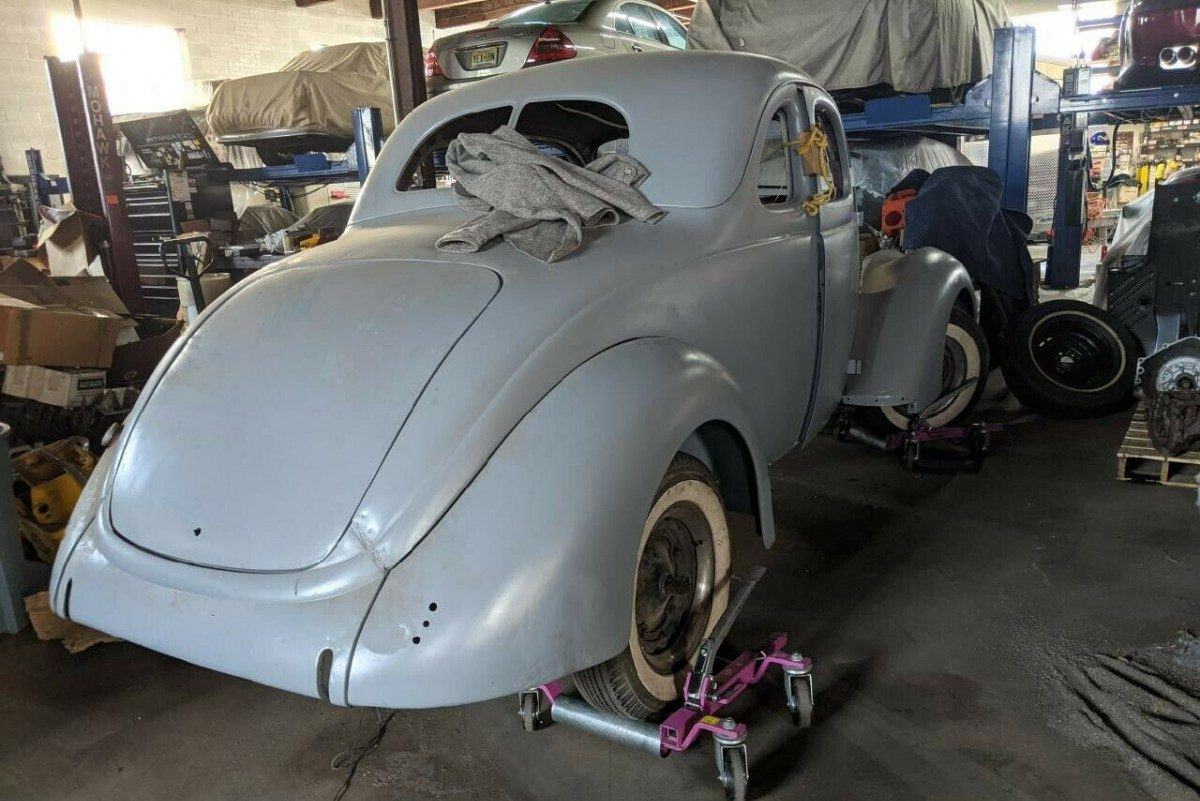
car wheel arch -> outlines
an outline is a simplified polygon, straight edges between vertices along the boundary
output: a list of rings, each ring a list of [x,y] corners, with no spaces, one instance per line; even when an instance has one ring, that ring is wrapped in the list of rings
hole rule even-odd
[[[720,419],[712,419],[697,427],[679,447],[679,451],[691,455],[703,462],[715,476],[727,511],[754,517],[756,533],[766,541],[768,537],[768,528],[764,523],[763,506],[770,501],[761,497],[760,482],[766,479],[766,475],[760,475],[748,442],[740,430],[730,422]]]

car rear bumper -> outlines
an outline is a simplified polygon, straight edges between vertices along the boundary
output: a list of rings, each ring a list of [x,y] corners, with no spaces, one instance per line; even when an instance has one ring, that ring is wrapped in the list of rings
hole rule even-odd
[[[1164,70],[1157,66],[1150,66],[1138,64],[1132,64],[1122,70],[1115,82],[1114,88],[1121,90],[1140,89],[1192,84],[1200,82],[1200,70],[1195,67],[1187,69]]]
[[[54,586],[53,607],[58,615],[192,663],[292,692],[345,705],[350,658],[358,631],[382,582],[382,574],[348,591],[317,598],[280,598],[218,596],[171,587],[141,576],[110,558],[97,541],[96,522],[92,523],[73,547]],[[181,569],[212,574],[225,572],[178,564]]]

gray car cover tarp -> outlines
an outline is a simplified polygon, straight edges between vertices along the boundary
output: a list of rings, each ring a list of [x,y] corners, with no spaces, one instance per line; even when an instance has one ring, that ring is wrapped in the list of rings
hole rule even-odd
[[[974,83],[991,74],[993,29],[1011,24],[1002,0],[699,0],[694,11],[688,35],[688,48],[700,50],[730,50],[762,54],[780,59],[806,71],[827,90],[863,88],[883,83],[900,92],[919,92]]]
[[[330,46],[298,55],[276,72],[225,81],[217,88],[205,114],[212,135],[219,136],[276,130],[291,130],[352,136],[351,113],[355,107],[380,107],[386,134],[394,127],[394,115],[388,74],[386,45],[380,41]]]

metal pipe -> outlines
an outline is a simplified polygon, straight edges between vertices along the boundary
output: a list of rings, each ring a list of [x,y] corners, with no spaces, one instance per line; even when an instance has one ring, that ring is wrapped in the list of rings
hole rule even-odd
[[[661,756],[661,744],[658,725],[650,722],[630,720],[619,716],[597,710],[581,700],[570,696],[559,696],[551,706],[550,717],[554,721],[633,748]]]
[[[846,432],[846,436],[850,439],[865,445],[886,451],[887,447],[887,443],[885,439],[858,427],[850,427]]]

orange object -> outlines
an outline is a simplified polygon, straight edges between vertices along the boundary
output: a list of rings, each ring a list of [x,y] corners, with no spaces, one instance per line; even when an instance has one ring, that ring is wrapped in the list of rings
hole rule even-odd
[[[882,211],[882,234],[892,238],[905,228],[905,216],[907,203],[917,196],[917,189],[905,189],[890,194],[885,198]]]

